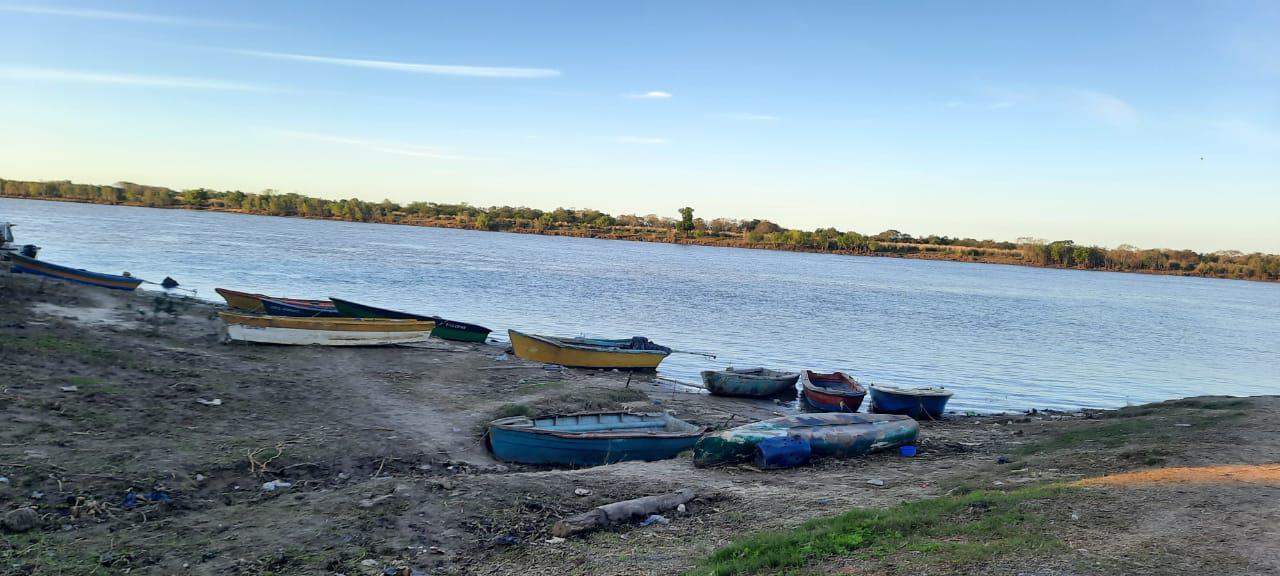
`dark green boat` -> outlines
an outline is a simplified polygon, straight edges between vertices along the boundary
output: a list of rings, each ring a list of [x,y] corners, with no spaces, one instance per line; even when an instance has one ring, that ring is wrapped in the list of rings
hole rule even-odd
[[[345,316],[360,318],[406,319],[430,321],[435,322],[435,328],[431,331],[432,336],[447,340],[466,342],[484,342],[491,330],[482,326],[440,318],[433,316],[425,316],[370,306],[336,298],[330,298],[339,313]]]

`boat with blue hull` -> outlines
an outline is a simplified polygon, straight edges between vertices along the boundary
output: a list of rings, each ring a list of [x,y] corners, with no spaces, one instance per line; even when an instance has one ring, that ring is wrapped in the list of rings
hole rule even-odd
[[[711,394],[727,396],[764,397],[788,393],[794,396],[796,383],[800,376],[799,373],[780,372],[763,368],[733,369],[729,368],[721,371],[702,371],[701,375],[706,388]]]
[[[136,289],[143,281],[131,276],[100,273],[58,265],[16,253],[10,255],[12,272],[39,275],[72,282],[112,289],[131,291]]]
[[[662,413],[604,412],[549,416],[534,418],[520,416],[501,419],[490,423],[488,439],[490,448],[497,459],[509,462],[543,465],[592,466],[630,460],[659,460],[672,458],[684,451],[692,448],[706,429]]]
[[[933,420],[940,419],[945,411],[946,405],[954,393],[941,387],[913,388],[904,388],[872,384],[869,388],[870,400],[870,411],[875,413],[908,415],[917,420]]]
[[[344,316],[330,303],[324,302],[329,306],[313,305],[300,302],[268,298],[264,297],[261,301],[265,314],[274,316],[313,318],[326,317],[340,317]]]

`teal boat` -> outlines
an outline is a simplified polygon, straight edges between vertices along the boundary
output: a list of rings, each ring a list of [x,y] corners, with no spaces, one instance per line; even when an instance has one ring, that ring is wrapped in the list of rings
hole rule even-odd
[[[816,413],[775,418],[706,435],[694,446],[694,464],[700,466],[706,466],[746,462],[755,457],[758,443],[773,438],[799,438],[807,441],[813,457],[853,457],[914,442],[920,425],[914,420],[904,415],[844,413]]]
[[[788,392],[794,395],[796,383],[800,377],[799,373],[780,372],[763,368],[734,369],[729,368],[721,371],[702,371],[701,375],[705,386],[711,394],[727,396],[766,397]]]
[[[329,299],[341,315],[351,317],[364,318],[405,319],[436,322],[436,327],[431,331],[432,336],[447,340],[467,342],[484,342],[491,330],[482,326],[431,316],[425,316],[404,312],[376,307],[336,298]]]
[[[497,459],[509,462],[545,465],[594,466],[628,460],[659,460],[671,458],[693,447],[706,429],[662,413],[602,412],[529,418],[523,416],[500,419],[490,423],[488,438],[490,448]]]

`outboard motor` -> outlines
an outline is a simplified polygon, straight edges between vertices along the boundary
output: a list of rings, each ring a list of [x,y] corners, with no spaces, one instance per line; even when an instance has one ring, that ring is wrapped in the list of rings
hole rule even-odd
[[[30,244],[26,244],[28,245],[23,245],[19,253],[23,256],[30,258],[36,258],[39,250],[38,246]]]

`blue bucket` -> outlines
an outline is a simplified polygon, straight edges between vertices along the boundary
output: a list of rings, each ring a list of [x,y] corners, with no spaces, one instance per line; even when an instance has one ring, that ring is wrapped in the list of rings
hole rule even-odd
[[[754,462],[756,467],[762,469],[775,469],[790,468],[802,465],[808,462],[811,457],[811,446],[807,439],[800,437],[779,437],[762,440],[756,445]]]
[[[910,445],[900,446],[900,452],[901,456],[906,457],[914,457],[917,453],[917,447]]]

